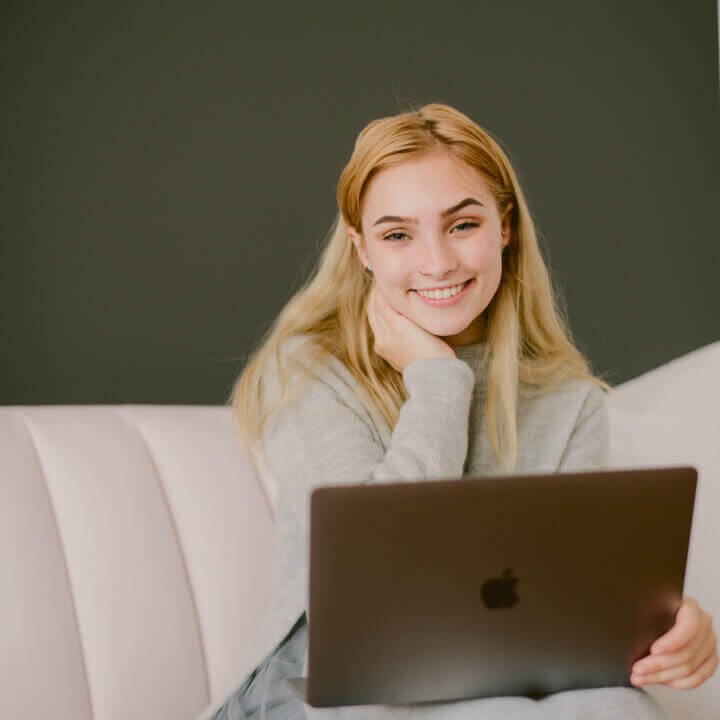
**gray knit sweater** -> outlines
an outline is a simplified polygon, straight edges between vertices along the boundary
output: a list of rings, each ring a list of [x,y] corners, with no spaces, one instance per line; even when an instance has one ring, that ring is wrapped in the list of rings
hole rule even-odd
[[[310,376],[290,402],[273,416],[262,437],[262,452],[268,484],[275,485],[274,509],[277,538],[274,565],[272,600],[264,630],[264,645],[269,652],[287,634],[307,606],[309,496],[312,488],[321,485],[374,483],[503,474],[494,457],[485,426],[484,414],[487,362],[484,358],[485,342],[456,348],[457,359],[444,358],[416,360],[404,369],[403,378],[408,397],[392,432],[378,415],[361,401],[356,381],[342,364],[334,359],[310,370]],[[573,380],[544,395],[518,400],[518,455],[515,473],[565,472],[605,467],[608,459],[608,419],[603,390],[589,382]],[[307,717],[376,717],[356,708],[316,710],[306,705]],[[301,358],[302,339],[287,344],[283,354]],[[276,375],[268,372],[264,386],[270,397],[277,391]],[[503,698],[519,707],[522,698]],[[468,701],[475,704],[474,717],[482,701]],[[625,688],[635,698],[640,693]],[[636,717],[655,717],[653,713]]]

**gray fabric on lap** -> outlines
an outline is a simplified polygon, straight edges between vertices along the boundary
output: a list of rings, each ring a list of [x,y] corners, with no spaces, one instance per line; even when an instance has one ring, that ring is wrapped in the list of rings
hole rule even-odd
[[[413,705],[387,706],[380,705],[316,708],[306,705],[290,690],[285,680],[302,674],[307,646],[307,625],[304,614],[286,638],[257,668],[228,700],[214,720],[369,720],[467,720],[595,720],[663,720],[665,716],[652,698],[641,689],[618,687],[563,692],[548,696],[538,701],[522,697],[504,697]]]

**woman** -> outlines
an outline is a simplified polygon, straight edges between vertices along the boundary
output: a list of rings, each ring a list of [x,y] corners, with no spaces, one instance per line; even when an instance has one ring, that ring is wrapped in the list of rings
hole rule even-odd
[[[377,706],[317,709],[303,704],[283,683],[286,677],[303,674],[306,656],[307,502],[311,486],[531,472],[572,471],[606,466],[609,434],[603,392],[611,387],[593,375],[567,329],[539,249],[530,213],[513,169],[497,141],[463,114],[445,104],[432,104],[372,122],[361,132],[337,186],[338,218],[314,277],[292,298],[236,383],[232,399],[245,444],[257,450],[273,500],[278,540],[273,596],[265,638],[268,655],[219,712],[217,718],[466,718],[659,718],[660,710],[640,686],[652,683],[694,688],[712,674],[718,662],[711,617],[686,598],[672,627],[633,668],[632,688],[608,688],[560,693],[538,701],[527,698],[495,698],[399,707]]]

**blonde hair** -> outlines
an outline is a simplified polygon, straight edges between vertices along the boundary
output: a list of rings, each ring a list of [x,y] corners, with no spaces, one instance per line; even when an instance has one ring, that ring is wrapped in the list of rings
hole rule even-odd
[[[486,354],[482,360],[488,362],[485,414],[488,434],[498,465],[511,473],[517,460],[517,398],[547,392],[570,379],[588,380],[608,391],[612,387],[592,373],[589,362],[573,344],[559,290],[553,286],[538,244],[533,220],[514,170],[498,141],[464,114],[448,105],[434,103],[371,121],[358,135],[351,158],[340,175],[336,194],[339,211],[314,274],[288,302],[234,384],[230,398],[243,442],[249,448],[259,438],[270,415],[284,405],[303,380],[303,375],[284,373],[279,350],[288,339],[303,336],[311,338],[311,362],[320,362],[329,355],[338,359],[356,379],[365,403],[375,407],[392,430],[406,396],[401,374],[373,351],[373,337],[366,315],[366,303],[371,282],[361,266],[346,229],[360,229],[363,194],[372,178],[385,168],[441,149],[480,174],[495,199],[500,215],[510,206],[510,243],[502,259],[502,278],[497,291],[486,309]],[[262,380],[272,361],[278,364],[283,395],[272,404],[263,397]]]

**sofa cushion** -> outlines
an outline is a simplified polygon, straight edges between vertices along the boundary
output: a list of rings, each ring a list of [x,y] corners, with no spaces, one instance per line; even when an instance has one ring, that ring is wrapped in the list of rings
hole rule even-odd
[[[715,529],[720,509],[720,342],[714,342],[615,388],[608,398],[610,434],[610,465],[617,468],[690,465],[698,469],[698,483],[685,582],[685,594],[695,597],[716,620],[720,619],[720,576],[717,572],[716,537]],[[720,674],[716,675],[699,688],[690,692],[652,686],[649,691],[662,702],[673,718],[708,717],[709,707],[720,707]]]

